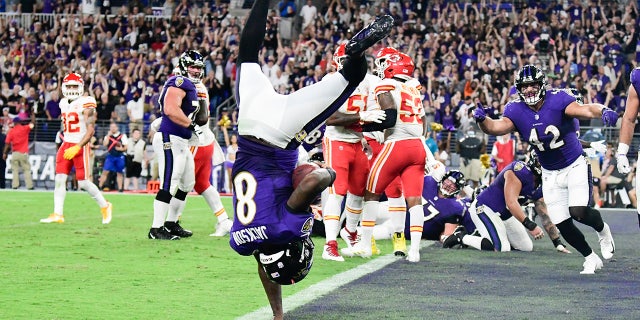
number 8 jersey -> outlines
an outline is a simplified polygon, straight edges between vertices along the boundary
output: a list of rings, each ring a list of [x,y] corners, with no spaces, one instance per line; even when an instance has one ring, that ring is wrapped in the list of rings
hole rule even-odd
[[[83,111],[90,108],[95,109],[96,107],[96,102],[95,98],[88,96],[82,96],[70,102],[67,98],[61,99],[60,104],[61,114],[64,136],[64,141],[68,143],[79,143],[87,132],[87,120],[84,115]]]

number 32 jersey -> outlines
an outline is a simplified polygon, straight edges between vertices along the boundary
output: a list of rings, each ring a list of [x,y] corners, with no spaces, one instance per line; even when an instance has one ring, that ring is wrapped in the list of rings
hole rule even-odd
[[[64,141],[70,143],[79,143],[87,132],[87,120],[82,112],[86,109],[96,109],[96,102],[95,98],[88,96],[82,96],[72,101],[70,101],[66,98],[61,99],[60,104],[61,114],[64,136]]]

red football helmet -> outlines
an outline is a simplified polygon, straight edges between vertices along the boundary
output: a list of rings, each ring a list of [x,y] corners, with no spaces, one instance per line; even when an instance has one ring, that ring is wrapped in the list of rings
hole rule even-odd
[[[71,73],[64,77],[62,82],[61,89],[63,96],[70,100],[74,100],[78,98],[84,94],[84,82],[82,78],[79,74],[75,73]]]
[[[344,42],[338,46],[335,51],[333,55],[332,65],[335,69],[337,71],[341,69],[342,69],[344,61],[347,57],[345,47],[346,49],[346,42]]]
[[[394,77],[407,79],[412,78],[415,67],[415,65],[412,60],[409,56],[401,52],[397,52],[396,54],[392,54],[387,56],[383,63],[381,63],[377,70],[378,74],[381,78],[392,78]]]
[[[380,78],[384,78],[384,71],[387,67],[387,60],[390,56],[398,53],[399,51],[396,49],[392,47],[386,47],[381,49],[376,53],[376,57],[374,63],[376,68],[376,72],[377,74]]]

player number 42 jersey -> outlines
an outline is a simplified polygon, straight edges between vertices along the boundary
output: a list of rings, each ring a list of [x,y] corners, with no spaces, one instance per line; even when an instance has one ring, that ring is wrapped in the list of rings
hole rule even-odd
[[[73,101],[70,101],[66,98],[61,99],[60,104],[61,116],[65,142],[74,143],[79,143],[87,132],[87,120],[84,115],[83,111],[87,109],[96,109],[96,102],[95,98],[88,96],[82,96]]]
[[[393,79],[383,79],[375,88],[375,95],[377,96],[383,93],[390,92],[394,100],[398,113],[398,117],[395,126],[387,130],[391,132],[387,135],[387,140],[401,140],[421,137],[423,133],[423,124],[422,117],[425,115],[422,102],[422,95],[420,91],[421,85],[416,79],[411,79],[405,82],[403,82]]]

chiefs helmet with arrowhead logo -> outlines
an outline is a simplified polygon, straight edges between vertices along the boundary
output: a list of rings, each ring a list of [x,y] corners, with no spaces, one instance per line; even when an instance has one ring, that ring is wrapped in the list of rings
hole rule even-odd
[[[408,79],[412,78],[415,67],[415,65],[409,56],[396,50],[396,53],[390,53],[377,56],[375,63],[376,65],[378,76],[382,78],[394,78]]]
[[[390,56],[398,53],[399,51],[394,48],[390,47],[385,47],[380,50],[376,53],[376,57],[374,63],[376,68],[376,72],[379,78],[384,78],[384,71],[387,67],[388,66],[387,61]]]
[[[74,100],[78,98],[84,94],[84,82],[82,78],[79,74],[75,73],[70,73],[69,75],[65,76],[62,82],[61,89],[63,96],[70,100]]]
[[[343,66],[344,61],[347,57],[345,49],[346,45],[346,42],[344,42],[338,46],[335,51],[333,55],[332,65],[335,69],[337,71],[341,70]]]

